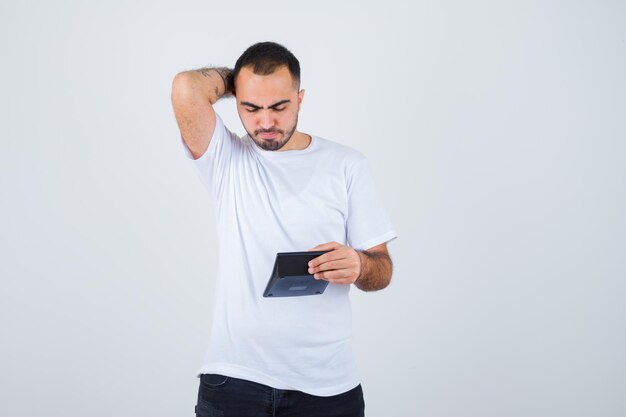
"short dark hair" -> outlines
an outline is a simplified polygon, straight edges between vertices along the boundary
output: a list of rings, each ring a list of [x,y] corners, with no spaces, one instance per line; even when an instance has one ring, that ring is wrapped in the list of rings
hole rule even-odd
[[[300,80],[300,65],[298,60],[288,49],[281,45],[274,42],[260,42],[251,46],[240,56],[235,65],[232,74],[232,82],[234,83],[242,67],[251,66],[254,74],[261,75],[268,75],[273,73],[282,66],[286,66],[292,76],[295,85],[299,88]]]

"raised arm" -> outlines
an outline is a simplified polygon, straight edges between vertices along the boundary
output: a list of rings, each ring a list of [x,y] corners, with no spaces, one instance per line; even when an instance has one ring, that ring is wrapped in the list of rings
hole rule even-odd
[[[219,68],[204,68],[182,72],[176,75],[173,81],[171,98],[176,119],[183,139],[190,150],[193,157],[197,159],[202,156],[208,147],[216,125],[216,117],[213,107],[216,101],[222,97],[233,95],[234,91],[231,73],[231,69],[221,67]]]

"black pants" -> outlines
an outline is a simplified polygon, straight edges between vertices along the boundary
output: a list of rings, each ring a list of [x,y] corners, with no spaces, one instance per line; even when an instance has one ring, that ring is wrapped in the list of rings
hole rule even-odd
[[[364,417],[364,402],[362,389],[360,385],[344,393],[328,397],[315,396],[298,391],[277,389],[264,385],[245,380],[214,374],[201,374],[196,413],[197,417]]]

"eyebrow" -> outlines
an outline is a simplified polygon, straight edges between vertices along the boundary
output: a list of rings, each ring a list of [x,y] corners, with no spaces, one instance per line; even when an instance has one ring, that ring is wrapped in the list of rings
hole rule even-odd
[[[277,102],[267,107],[269,109],[274,109],[279,106],[283,104],[291,102],[291,100],[290,99],[286,99]],[[244,106],[250,107],[256,109],[262,109],[263,107],[254,104],[249,102],[243,101],[239,103]]]

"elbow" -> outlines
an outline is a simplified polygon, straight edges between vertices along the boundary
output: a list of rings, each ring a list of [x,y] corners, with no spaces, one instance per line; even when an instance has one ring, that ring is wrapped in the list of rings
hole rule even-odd
[[[364,252],[367,262],[363,276],[355,281],[355,286],[363,291],[368,292],[378,291],[386,288],[390,285],[393,269],[393,264],[388,253],[374,252]]]
[[[381,279],[378,283],[378,285],[371,291],[378,291],[382,290],[386,288],[390,285],[391,281],[391,274],[389,274]]]
[[[172,82],[172,95],[175,96],[188,94],[192,90],[193,80],[194,75],[189,71],[185,71],[183,72],[177,73]]]
[[[176,74],[172,82],[172,99],[177,98],[185,100],[193,99],[199,96],[206,97],[208,96],[208,86],[203,83],[202,76],[195,71],[184,71]]]
[[[388,278],[383,281],[379,289],[377,290],[381,290],[386,288],[390,285],[391,281],[391,274]]]
[[[362,281],[358,280],[354,283],[357,288],[365,292],[373,292],[382,290],[388,287],[391,281],[391,272],[387,275],[383,276],[379,276],[378,279],[373,280],[371,279]]]

